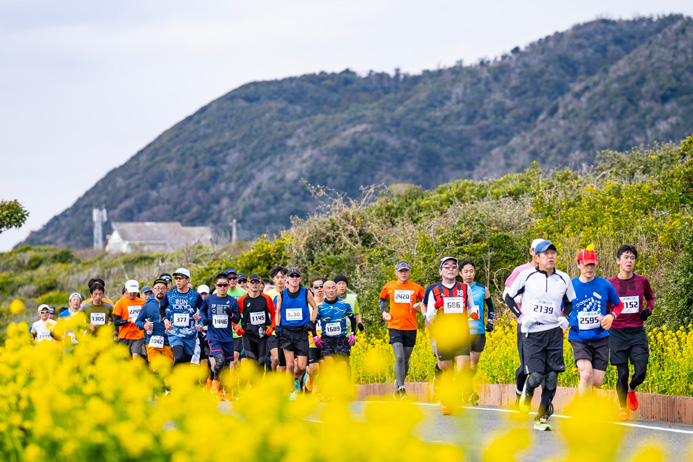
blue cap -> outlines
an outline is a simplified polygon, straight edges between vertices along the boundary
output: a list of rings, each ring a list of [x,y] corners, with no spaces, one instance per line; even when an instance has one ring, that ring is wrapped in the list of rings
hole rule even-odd
[[[544,252],[548,250],[552,250],[557,251],[557,250],[554,244],[547,240],[542,240],[541,242],[537,244],[534,248],[534,253],[537,254]]]
[[[232,273],[238,275],[237,271],[234,269],[227,269],[225,272],[225,273],[227,276]]]

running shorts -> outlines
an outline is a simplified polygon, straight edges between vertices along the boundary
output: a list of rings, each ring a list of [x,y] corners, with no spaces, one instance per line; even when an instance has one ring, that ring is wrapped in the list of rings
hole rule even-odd
[[[296,356],[308,356],[309,344],[305,328],[302,326],[297,327],[291,326],[283,326],[279,343],[282,350],[293,351]]]
[[[606,371],[609,361],[609,336],[589,341],[571,340],[569,341],[572,347],[575,361],[577,366],[577,360],[584,359],[589,360],[592,364],[593,369],[601,371]]]
[[[522,336],[525,370],[526,375],[534,372],[545,374],[552,371],[559,372],[565,371],[565,365],[563,355],[563,332],[561,328],[558,327],[544,331],[527,333]]]
[[[483,352],[486,344],[486,334],[471,334],[471,344],[470,349],[474,352],[479,353]]]
[[[649,348],[647,335],[643,327],[628,327],[619,329],[613,328],[609,330],[610,336],[610,361],[612,365],[624,364],[627,363],[629,358],[632,363],[637,362],[649,362]]]
[[[348,343],[348,337],[344,336],[335,337],[323,336],[322,335],[321,339],[323,343],[322,350],[322,356],[340,355],[349,356],[350,354],[350,346]]]
[[[390,340],[389,344],[400,343],[405,347],[414,347],[416,342],[417,330],[408,330],[388,329],[389,333]]]

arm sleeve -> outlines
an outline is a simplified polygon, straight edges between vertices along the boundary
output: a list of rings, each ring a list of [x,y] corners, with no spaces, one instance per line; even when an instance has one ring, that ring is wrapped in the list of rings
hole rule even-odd
[[[644,297],[646,301],[646,308],[653,312],[654,306],[655,298],[653,294],[649,280],[645,279],[644,284]]]
[[[504,300],[506,304],[514,315],[519,318],[522,314],[518,306],[513,297],[511,297],[509,293],[506,293],[505,296]]]
[[[196,308],[198,308],[198,309],[202,306],[203,300],[200,294],[198,292],[197,297],[195,304]]]
[[[495,315],[495,310],[494,305],[489,293],[488,297],[484,299],[484,301],[488,309],[487,308],[488,316],[488,320],[493,320]]]
[[[379,301],[379,305],[381,312],[386,312],[388,303],[387,304],[387,299],[380,298]]]
[[[357,330],[356,321],[355,315],[348,316],[350,317],[349,318],[351,323],[351,331],[354,336],[357,334]]]
[[[126,325],[128,322],[128,320],[126,320],[122,319],[120,315],[114,315],[116,314],[113,315],[114,321],[114,325],[120,327]]]
[[[565,294],[563,300],[563,315],[567,318],[569,317],[572,311],[573,302],[574,298],[572,300],[568,298],[567,294]]]

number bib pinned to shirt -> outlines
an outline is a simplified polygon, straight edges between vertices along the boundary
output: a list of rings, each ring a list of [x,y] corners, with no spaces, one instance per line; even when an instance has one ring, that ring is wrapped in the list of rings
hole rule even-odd
[[[548,322],[556,319],[555,314],[555,302],[548,300],[536,300],[532,306],[531,310],[531,314],[536,318],[541,321]]]
[[[460,314],[464,313],[465,308],[464,297],[444,297],[444,303],[443,310],[445,314]]]
[[[52,339],[50,331],[46,330],[42,330],[38,332],[37,333],[37,341],[40,342],[46,340]]]
[[[582,311],[577,314],[579,329],[582,330],[590,330],[595,329],[600,327],[601,325],[600,319],[601,315],[599,312],[589,311]]]
[[[162,336],[152,336],[149,341],[149,346],[153,348],[163,348],[164,346],[164,337]]]
[[[190,317],[189,313],[174,313],[174,320],[173,325],[177,327],[188,327],[189,325],[189,321]]]
[[[302,321],[303,317],[303,312],[302,308],[290,308],[286,309],[286,320],[289,321]]]
[[[394,302],[397,303],[407,304],[411,304],[413,291],[409,290],[395,290],[394,293]]]
[[[228,326],[228,315],[224,314],[222,315],[213,315],[212,323],[214,328],[220,329],[223,328],[227,328]]]
[[[137,318],[141,310],[141,306],[135,305],[137,306],[134,306],[128,307],[128,311],[130,322],[134,322]]]
[[[620,313],[625,314],[639,313],[640,309],[640,296],[628,296],[626,297],[620,297],[620,299],[623,304],[623,309]]]
[[[262,325],[266,323],[265,311],[260,311],[262,312],[251,312],[250,315],[250,321],[252,325]],[[288,312],[287,314],[287,319],[288,317]]]
[[[106,322],[106,314],[104,313],[91,313],[90,318],[90,322],[95,325],[104,325]]]
[[[341,335],[342,331],[341,330],[341,323],[339,322],[333,322],[331,323],[326,323],[324,327],[324,332],[329,336],[336,336]]]

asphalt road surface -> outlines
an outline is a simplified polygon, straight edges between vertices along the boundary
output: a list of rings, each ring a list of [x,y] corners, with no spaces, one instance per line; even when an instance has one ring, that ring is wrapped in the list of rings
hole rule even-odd
[[[570,418],[555,414],[550,420],[554,431],[542,432],[532,430],[532,415],[521,418],[518,412],[503,408],[487,407],[466,407],[460,416],[443,416],[439,406],[427,403],[412,403],[424,413],[424,419],[415,429],[416,435],[430,443],[444,443],[461,444],[472,461],[481,460],[481,450],[491,441],[514,426],[528,427],[531,442],[528,449],[517,454],[518,461],[538,461],[560,459],[568,455],[568,443],[561,433],[561,426]],[[676,461],[691,460],[693,444],[693,426],[682,425],[651,421],[632,421],[612,424],[625,426],[625,430],[614,460],[623,461],[632,460],[644,443],[656,442],[659,447],[665,449],[665,460]],[[601,445],[608,444],[599,434],[585,443],[593,445],[596,452],[600,451]],[[352,402],[352,409],[356,417],[362,413],[365,402]],[[478,451],[469,453],[469,448]],[[320,420],[314,419],[315,423],[320,424]]]

